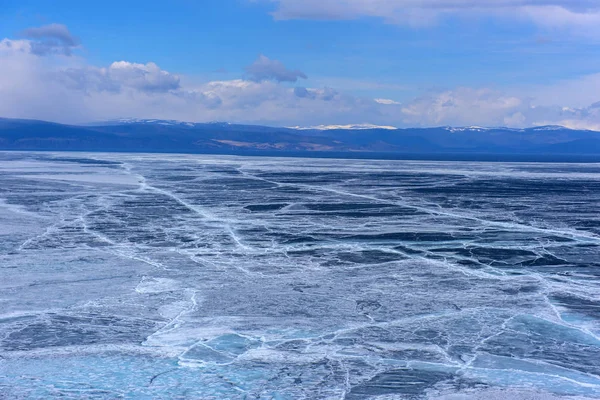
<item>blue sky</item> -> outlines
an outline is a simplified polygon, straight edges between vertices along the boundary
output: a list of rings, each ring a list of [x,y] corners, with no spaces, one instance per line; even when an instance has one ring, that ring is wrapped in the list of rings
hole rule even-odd
[[[274,125],[369,124],[404,126],[461,125],[494,125],[525,126],[552,123],[600,130],[600,74],[600,2],[589,0],[236,0],[205,1],[175,0],[167,2],[139,1],[3,0],[0,18],[0,115],[74,122],[124,117],[184,119],[194,121],[223,120]]]

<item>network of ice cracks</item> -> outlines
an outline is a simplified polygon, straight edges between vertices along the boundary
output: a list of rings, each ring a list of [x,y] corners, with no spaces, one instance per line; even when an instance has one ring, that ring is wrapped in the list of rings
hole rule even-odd
[[[516,164],[251,158],[206,156],[50,153],[0,153],[0,398],[145,399],[501,399],[600,398],[600,166],[592,164]]]

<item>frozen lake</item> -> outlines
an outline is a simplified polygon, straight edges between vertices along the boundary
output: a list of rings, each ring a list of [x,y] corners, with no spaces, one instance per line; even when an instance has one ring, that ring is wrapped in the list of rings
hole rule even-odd
[[[600,164],[471,163],[253,158],[210,156],[45,153],[0,153],[0,398],[143,399],[501,399],[600,398]]]

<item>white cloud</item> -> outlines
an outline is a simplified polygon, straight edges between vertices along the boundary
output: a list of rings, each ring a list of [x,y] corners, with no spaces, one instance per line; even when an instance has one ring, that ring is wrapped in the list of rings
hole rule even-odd
[[[0,55],[0,117],[34,118],[73,123],[128,117],[177,119],[195,121],[226,120],[233,122],[249,122],[279,125],[329,122],[336,123],[345,123],[350,120],[363,122],[360,112],[372,113],[369,108],[374,102],[343,95],[332,89],[322,88],[294,89],[270,80],[264,81],[239,80],[214,81],[192,86],[181,84],[179,77],[162,69],[154,63],[141,64],[122,61],[103,67],[83,64],[70,56],[68,63],[58,62],[52,57],[41,57],[27,51],[27,42],[12,42],[9,46],[3,40]]]
[[[69,115],[65,119],[70,119],[82,112],[82,107],[81,95],[73,92],[56,80],[52,79],[52,69],[54,64],[45,57],[39,57],[29,52],[26,42],[13,41],[8,51],[0,49],[0,116],[8,117],[31,118],[55,120],[62,114]],[[20,46],[15,46],[16,42]]]
[[[420,98],[402,107],[402,112],[406,123],[421,125],[504,125],[506,117],[514,114],[527,106],[522,99],[513,96],[509,96],[487,89],[458,88],[458,89],[434,94]]]
[[[495,126],[502,125],[519,127],[543,124],[562,124],[570,127],[600,129],[600,73],[541,87],[531,87],[526,89],[512,89],[506,92],[482,88],[460,88],[431,93],[401,104],[388,98],[365,98],[351,95],[329,87],[293,87],[280,83],[280,79],[237,79],[188,84],[177,75],[162,69],[154,63],[138,63],[119,61],[104,67],[90,65],[78,57],[66,57],[60,52],[40,55],[31,51],[31,40],[0,40],[0,117],[33,118],[72,123],[94,121],[124,117],[177,119],[192,121],[221,120],[235,122],[290,126],[368,124],[391,126],[405,126],[476,125]],[[285,71],[292,71],[282,65]]]
[[[586,8],[578,10],[573,10],[564,6],[552,5],[542,7],[528,6],[522,8],[522,12],[539,25],[555,28],[576,28],[580,33],[595,34],[600,33],[600,7],[597,2],[594,8]]]
[[[250,79],[255,81],[274,80],[278,82],[295,82],[300,78],[307,79],[307,76],[302,72],[298,70],[290,70],[281,62],[277,60],[273,60],[261,54],[254,63],[246,67],[245,69],[248,74]]]
[[[178,76],[161,69],[154,63],[141,64],[121,61],[112,63],[108,68],[98,68],[91,66],[80,66],[60,69],[53,72],[53,79],[58,80],[70,89],[79,90],[88,93],[98,91],[119,92],[128,88],[144,92],[164,93],[178,90],[180,86],[180,80]]]
[[[458,88],[458,89],[441,92],[422,97],[402,106],[401,111],[403,121],[405,125],[434,126],[444,125],[459,126],[471,125],[494,126],[523,127],[545,125],[560,125],[580,129],[595,129],[600,127],[600,107],[598,103],[583,107],[562,107],[555,104],[541,105],[533,105],[533,96],[522,97],[488,89]]]
[[[394,23],[418,25],[426,25],[434,23],[441,17],[451,15],[491,15],[521,17],[526,17],[542,25],[552,27],[588,27],[600,32],[597,27],[600,22],[600,3],[595,0],[302,0],[267,0],[278,5],[272,16],[279,20],[298,19],[334,20],[355,19],[362,17],[371,17],[380,18],[389,23]]]
[[[530,86],[518,90],[521,96],[525,96],[534,94],[535,98],[533,104],[539,106],[561,105],[565,107],[581,108],[600,100],[600,73],[595,73],[571,79],[562,80],[544,85]]]
[[[180,81],[179,77],[161,69],[154,63],[150,62],[146,64],[129,63],[125,61],[113,62],[107,70],[107,74],[116,81],[122,84],[142,91],[161,92],[178,89],[180,85]]]
[[[23,31],[20,36],[30,40],[30,52],[37,55],[43,56],[53,54],[61,54],[67,56],[71,56],[73,50],[79,46],[79,39],[73,36],[66,26],[61,24],[50,24],[45,26],[29,28]]]
[[[18,52],[23,53],[31,53],[31,46],[29,40],[16,40],[4,39],[0,41],[0,55],[4,54],[5,55]]]

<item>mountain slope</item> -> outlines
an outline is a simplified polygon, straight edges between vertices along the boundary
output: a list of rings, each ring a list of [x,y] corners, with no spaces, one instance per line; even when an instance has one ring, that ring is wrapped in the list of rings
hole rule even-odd
[[[286,153],[321,152],[351,153],[444,154],[505,154],[600,155],[600,132],[574,130],[553,126],[522,129],[469,127],[465,128],[440,127],[436,128],[394,129],[384,128],[362,129],[301,129],[215,123],[202,124],[155,120],[126,120],[87,126],[74,126],[31,120],[0,119],[0,150],[41,150],[210,153],[245,154],[260,152]]]

